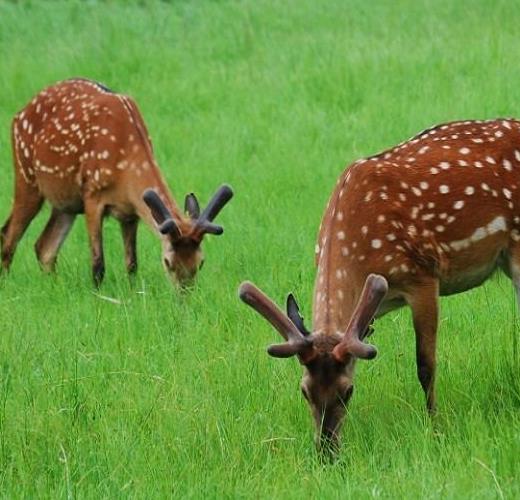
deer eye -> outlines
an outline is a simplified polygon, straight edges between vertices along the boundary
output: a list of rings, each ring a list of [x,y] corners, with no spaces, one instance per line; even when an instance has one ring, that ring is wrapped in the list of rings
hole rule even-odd
[[[350,399],[353,393],[354,387],[355,386],[349,386],[346,390],[341,396],[340,394],[340,398],[343,404],[347,404]]]

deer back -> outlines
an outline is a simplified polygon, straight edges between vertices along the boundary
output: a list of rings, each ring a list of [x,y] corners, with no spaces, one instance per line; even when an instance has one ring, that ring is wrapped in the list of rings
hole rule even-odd
[[[314,314],[319,317],[338,315],[347,319],[369,272],[386,277],[390,287],[389,299],[420,280],[423,274],[438,276],[443,294],[456,293],[480,284],[494,269],[501,254],[520,240],[520,215],[518,211],[520,176],[520,122],[508,118],[489,121],[469,121],[448,123],[427,130],[389,150],[354,163],[342,174],[330,199],[320,229],[316,250],[318,273],[316,285]]]

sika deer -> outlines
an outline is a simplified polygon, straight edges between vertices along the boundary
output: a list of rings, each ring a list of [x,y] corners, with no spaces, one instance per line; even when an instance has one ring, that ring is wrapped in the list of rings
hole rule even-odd
[[[112,92],[98,83],[82,79],[70,79],[42,90],[14,119],[12,125],[12,144],[15,174],[15,193],[12,211],[0,233],[2,269],[9,269],[18,242],[46,198],[52,206],[51,216],[35,247],[38,260],[45,270],[54,270],[57,255],[78,213],[85,213],[91,251],[93,277],[96,284],[100,284],[104,275],[104,262],[102,240],[102,222],[105,215],[112,215],[120,221],[125,250],[126,265],[129,273],[134,273],[137,267],[136,242],[138,220],[142,219],[154,229],[158,228],[163,247],[163,263],[170,277],[182,284],[190,283],[203,261],[200,245],[205,234],[221,234],[224,230],[211,222],[234,194],[228,186],[222,186],[201,215],[196,197],[192,193],[186,197],[185,208],[190,217],[185,217],[175,203],[156,163],[147,130],[137,106],[130,97]]]
[[[411,306],[416,339],[417,374],[426,396],[426,406],[431,413],[435,410],[435,377],[439,295],[448,295],[468,290],[482,283],[499,267],[511,278],[520,303],[520,123],[510,118],[490,121],[465,121],[436,126],[386,152],[355,162],[342,174],[327,207],[316,248],[317,276],[314,295],[312,334],[305,328],[294,299],[289,295],[286,316],[251,283],[241,284],[240,297],[275,326],[287,343],[269,347],[268,354],[277,357],[297,356],[304,367],[302,390],[310,405],[319,435],[318,445],[330,444],[337,449],[345,409],[353,390],[354,366],[357,358],[371,359],[377,354],[374,347],[364,343],[372,318],[404,305]]]

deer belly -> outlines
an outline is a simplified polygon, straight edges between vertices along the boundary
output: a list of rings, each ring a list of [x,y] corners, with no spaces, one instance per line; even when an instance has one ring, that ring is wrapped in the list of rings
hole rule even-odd
[[[463,292],[480,285],[490,277],[497,268],[499,263],[499,252],[486,262],[481,262],[469,264],[467,259],[465,262],[455,262],[456,265],[450,265],[451,269],[440,277],[439,285],[440,295],[449,295]]]
[[[79,213],[83,211],[83,202],[80,188],[74,180],[70,178],[60,178],[56,176],[43,175],[39,174],[36,179],[39,189],[44,198],[55,208],[64,212]]]

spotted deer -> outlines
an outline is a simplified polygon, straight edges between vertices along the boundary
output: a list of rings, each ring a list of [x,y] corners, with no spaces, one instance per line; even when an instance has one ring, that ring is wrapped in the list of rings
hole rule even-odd
[[[91,252],[93,277],[96,284],[100,284],[104,275],[104,263],[102,239],[102,225],[105,215],[111,215],[120,221],[125,250],[126,267],[129,273],[134,273],[137,267],[136,240],[138,221],[142,219],[157,232],[162,241],[164,266],[171,279],[185,285],[192,280],[203,261],[200,245],[205,234],[222,234],[223,228],[211,222],[234,194],[228,186],[221,186],[202,214],[196,197],[189,193],[185,202],[186,217],[172,197],[155,160],[151,142],[143,119],[135,103],[130,97],[113,92],[96,82],[78,78],[60,82],[43,90],[15,116],[12,125],[12,145],[15,175],[15,190],[12,212],[0,232],[2,269],[9,269],[18,242],[46,199],[53,206],[50,218],[35,246],[37,258],[44,270],[54,270],[58,252],[78,213],[85,214]]]
[[[499,119],[490,121],[458,121],[433,127],[387,151],[355,162],[343,172],[330,199],[320,228],[316,250],[317,274],[314,293],[312,332],[305,327],[294,298],[289,294],[286,315],[251,282],[242,283],[239,292],[240,297],[274,326],[287,342],[269,347],[268,354],[277,357],[297,356],[304,369],[301,389],[311,408],[318,433],[318,444],[322,449],[326,443],[337,449],[346,407],[352,395],[356,359],[373,359],[377,350],[365,342],[373,319],[406,304],[411,308],[416,340],[417,373],[426,397],[427,410],[435,412],[436,341],[439,313],[439,296],[458,293],[480,285],[499,267],[511,278],[520,301],[520,120]]]

